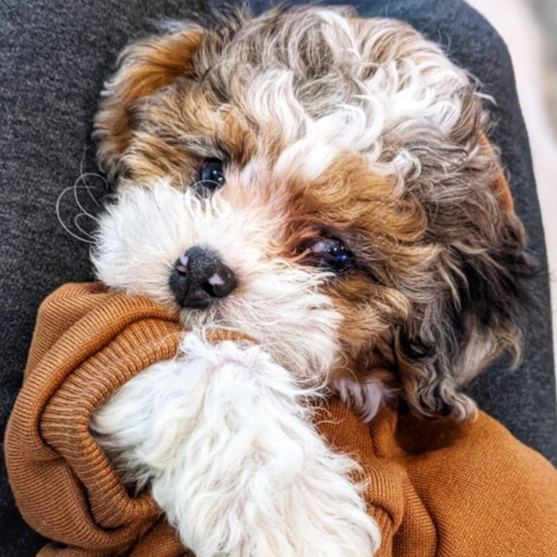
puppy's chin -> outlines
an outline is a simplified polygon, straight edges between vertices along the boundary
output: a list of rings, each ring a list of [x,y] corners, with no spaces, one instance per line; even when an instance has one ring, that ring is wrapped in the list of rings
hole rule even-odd
[[[257,273],[252,273],[248,282],[240,292],[230,295],[227,299],[216,302],[215,306],[207,310],[182,310],[181,318],[186,327],[195,331],[213,328],[228,329],[240,332],[253,339],[280,364],[291,371],[297,378],[314,386],[328,382],[329,371],[334,367],[338,357],[337,331],[341,316],[333,307],[328,297],[319,292],[315,285],[308,283],[304,273],[283,265],[279,262],[262,263]]]

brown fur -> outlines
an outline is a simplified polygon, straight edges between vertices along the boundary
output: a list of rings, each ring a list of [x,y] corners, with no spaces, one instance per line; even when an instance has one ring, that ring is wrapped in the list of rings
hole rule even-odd
[[[533,272],[532,262],[525,252],[525,231],[513,211],[512,198],[495,151],[486,140],[487,116],[475,91],[462,72],[462,84],[454,85],[461,107],[458,122],[445,134],[437,124],[411,122],[385,130],[378,164],[388,164],[403,151],[420,163],[402,179],[369,170],[364,154],[341,153],[315,181],[294,175],[285,181],[259,183],[261,201],[288,208],[282,237],[276,239],[273,254],[303,265],[307,242],[330,234],[341,239],[356,255],[357,267],[323,286],[344,318],[339,331],[342,353],[336,373],[357,373],[359,380],[375,378],[398,390],[414,411],[431,414],[451,412],[463,418],[473,412],[473,405],[460,388],[505,350],[519,358],[521,337],[514,320],[527,297],[525,281]],[[272,116],[256,121],[245,95],[255,77],[270,67],[291,67],[298,104],[315,119],[360,91],[360,82],[373,76],[379,66],[393,64],[403,72],[405,60],[428,56],[450,67],[441,52],[404,23],[347,17],[355,31],[356,43],[367,59],[361,66],[348,60],[337,61],[336,54],[310,8],[275,10],[255,20],[241,11],[205,27],[197,25],[177,33],[136,43],[123,52],[118,73],[107,85],[96,121],[96,138],[100,141],[99,161],[112,178],[118,176],[120,187],[145,182],[154,177],[170,176],[179,188],[193,185],[202,160],[210,156],[228,161],[232,175],[258,155],[272,167],[286,146],[285,131]]]
[[[133,110],[140,105],[140,101],[174,82],[177,77],[189,74],[193,71],[192,61],[194,54],[200,45],[202,36],[200,32],[191,30],[144,41],[125,50],[120,57],[120,71],[111,83],[106,83],[105,96],[96,118],[94,136],[101,144],[98,153],[99,163],[107,169],[110,177],[114,179],[121,170],[117,161],[125,152],[130,145],[134,118]],[[172,155],[162,143],[153,143],[154,156],[163,156]]]

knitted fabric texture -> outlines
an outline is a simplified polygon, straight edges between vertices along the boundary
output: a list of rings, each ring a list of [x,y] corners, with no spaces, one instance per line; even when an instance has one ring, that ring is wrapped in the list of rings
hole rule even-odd
[[[100,557],[122,555],[137,557],[192,557],[190,552],[183,548],[148,493],[130,497],[105,456],[87,430],[92,412],[128,379],[155,362],[174,357],[182,334],[177,317],[149,299],[110,292],[98,284],[67,284],[47,298],[40,309],[24,381],[7,428],[5,448],[9,477],[18,506],[28,523],[52,542],[39,552],[40,557]],[[482,412],[474,423],[458,423],[450,419],[422,420],[384,410],[367,426],[337,400],[333,399],[316,413],[316,426],[333,448],[350,454],[363,466],[359,479],[366,482],[365,496],[369,512],[377,521],[384,539],[378,557],[499,557],[525,556],[555,557],[557,544],[557,472],[545,459],[516,440],[506,429]],[[227,338],[216,333],[213,342]]]

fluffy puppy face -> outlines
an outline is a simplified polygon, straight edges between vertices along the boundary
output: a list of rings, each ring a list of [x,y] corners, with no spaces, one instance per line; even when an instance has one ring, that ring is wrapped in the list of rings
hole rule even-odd
[[[358,19],[351,11],[305,7],[271,11],[255,19],[239,11],[206,23],[170,24],[167,34],[131,45],[121,54],[119,70],[107,84],[96,122],[100,164],[118,184],[119,199],[102,220],[94,260],[99,278],[110,286],[150,295],[179,308],[189,327],[229,326],[255,338],[298,377],[316,382],[354,375],[361,381],[376,381],[399,392],[413,410],[426,414],[451,412],[464,418],[474,406],[458,389],[505,350],[518,357],[521,339],[513,320],[525,296],[524,280],[532,273],[524,248],[524,230],[512,211],[512,202],[496,157],[484,138],[485,115],[466,74],[451,64],[440,50],[400,21]],[[234,274],[234,288],[202,309],[179,306],[169,278],[193,246],[208,250]]]

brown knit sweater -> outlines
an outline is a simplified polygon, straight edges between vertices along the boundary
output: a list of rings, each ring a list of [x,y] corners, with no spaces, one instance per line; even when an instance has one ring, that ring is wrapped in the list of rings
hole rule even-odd
[[[41,306],[23,386],[11,416],[5,440],[6,459],[11,484],[22,516],[38,531],[55,542],[40,550],[39,556],[90,557],[125,555],[136,557],[172,557],[192,555],[182,547],[148,494],[130,497],[87,429],[92,411],[128,379],[155,362],[174,357],[181,336],[177,317],[148,299],[107,292],[100,284],[69,284],[52,294]],[[482,412],[476,422],[460,424],[448,419],[421,421],[411,417],[399,418],[392,412],[382,411],[370,425],[363,424],[336,399],[327,405],[327,420],[317,420],[318,429],[336,449],[350,453],[362,464],[364,479],[370,484],[365,493],[370,513],[376,518],[384,538],[379,557],[397,556],[404,557],[555,557],[557,553],[557,472],[546,460],[514,439],[506,429]]]

